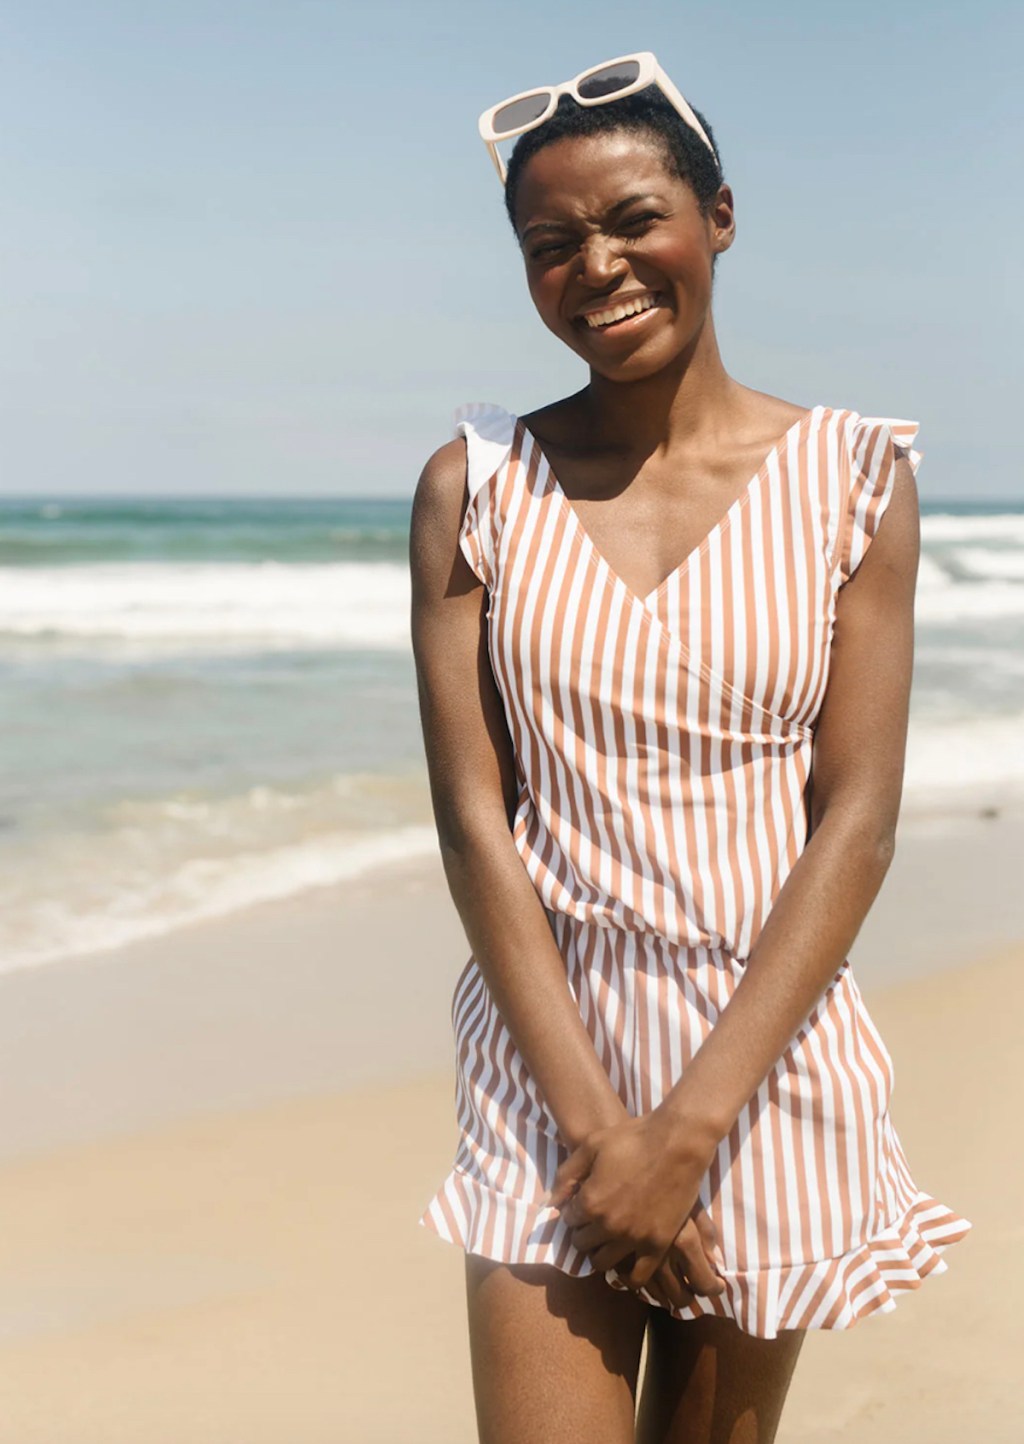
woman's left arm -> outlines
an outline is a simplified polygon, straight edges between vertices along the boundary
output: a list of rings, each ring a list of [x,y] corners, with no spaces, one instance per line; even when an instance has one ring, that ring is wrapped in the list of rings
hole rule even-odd
[[[903,452],[897,452],[892,494],[884,520],[859,566],[838,592],[827,690],[816,723],[812,757],[810,831],[805,847],[782,885],[748,958],[743,977],[686,1072],[659,1106],[685,1130],[694,1128],[713,1153],[842,965],[879,891],[892,860],[902,792],[914,650],[914,602],[920,546],[918,498],[912,466]]]
[[[614,1214],[622,1224],[634,1213],[650,1246],[627,1276],[635,1287],[651,1276],[661,1239],[672,1224],[667,1215],[651,1225],[651,1209],[661,1215],[669,1197],[688,1214],[716,1150],[842,965],[882,884],[893,856],[902,789],[913,663],[914,604],[920,545],[920,524],[915,476],[906,454],[897,450],[892,492],[884,520],[858,567],[838,591],[826,695],[816,721],[812,759],[809,834],[802,852],[779,891],[748,958],[740,983],[678,1082],[651,1114],[602,1131],[567,1159],[556,1176],[550,1199],[561,1208],[604,1151],[603,1187],[596,1171],[581,1199],[570,1198],[562,1217],[582,1228],[581,1241],[590,1246],[608,1241],[599,1261],[610,1267],[623,1251],[612,1230],[593,1222],[594,1213]]]

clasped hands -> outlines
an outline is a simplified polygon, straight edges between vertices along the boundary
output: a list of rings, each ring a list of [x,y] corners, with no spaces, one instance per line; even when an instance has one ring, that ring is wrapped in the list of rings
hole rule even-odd
[[[682,1308],[694,1302],[694,1295],[720,1295],[726,1287],[717,1270],[724,1263],[713,1222],[698,1200],[699,1186],[715,1152],[708,1143],[689,1138],[684,1127],[657,1109],[641,1117],[630,1117],[590,1132],[558,1169],[546,1200],[572,1228],[574,1246],[588,1254],[597,1271],[615,1270],[631,1290],[642,1288],[661,1304]],[[624,1269],[617,1267],[634,1256]]]

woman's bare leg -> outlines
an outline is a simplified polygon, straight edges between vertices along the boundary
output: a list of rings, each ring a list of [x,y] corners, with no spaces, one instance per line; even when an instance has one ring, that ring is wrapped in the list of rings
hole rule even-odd
[[[466,1278],[472,1371],[480,1444],[633,1444],[637,1379],[646,1322],[652,1306],[628,1291],[613,1289],[601,1273],[575,1278],[548,1264],[509,1265],[466,1253]]]
[[[783,1330],[776,1339],[762,1339],[743,1332],[732,1320],[708,1315],[691,1321],[674,1319],[665,1309],[651,1308],[647,1339],[648,1351],[637,1423],[636,1444],[772,1444],[805,1333],[801,1330]]]

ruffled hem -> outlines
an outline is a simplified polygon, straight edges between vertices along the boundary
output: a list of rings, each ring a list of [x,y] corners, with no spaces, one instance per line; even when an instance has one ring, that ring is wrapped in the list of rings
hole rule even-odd
[[[918,1288],[929,1274],[948,1271],[941,1253],[968,1233],[973,1224],[919,1190],[901,1215],[861,1245],[840,1256],[811,1262],[739,1271],[719,1270],[727,1288],[720,1296],[698,1297],[694,1306],[667,1310],[672,1316],[686,1321],[708,1313],[733,1319],[742,1330],[757,1337],[774,1338],[784,1329],[847,1329],[871,1314],[892,1312],[896,1306],[895,1292]],[[555,1208],[498,1193],[456,1166],[418,1219],[418,1224],[468,1252],[506,1263],[546,1263],[579,1278],[596,1272],[588,1256],[572,1246],[570,1231]],[[610,1270],[603,1275],[611,1286],[624,1291],[627,1286]],[[656,1307],[665,1307],[641,1289],[638,1294]]]

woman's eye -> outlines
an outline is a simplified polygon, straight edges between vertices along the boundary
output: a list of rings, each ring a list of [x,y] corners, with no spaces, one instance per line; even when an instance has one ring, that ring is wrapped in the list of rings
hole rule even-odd
[[[565,249],[568,244],[567,240],[559,242],[554,242],[547,245],[536,248],[531,253],[531,259],[541,259]]]
[[[623,223],[621,228],[628,231],[638,228],[646,229],[651,223],[660,217],[655,213],[642,213],[631,217]]]

